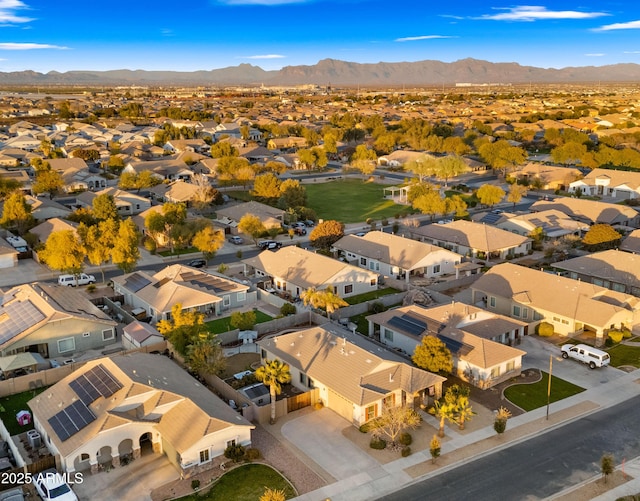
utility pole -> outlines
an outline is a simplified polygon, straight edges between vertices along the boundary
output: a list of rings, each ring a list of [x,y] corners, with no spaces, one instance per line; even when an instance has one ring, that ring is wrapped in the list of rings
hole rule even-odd
[[[549,361],[549,369],[548,388],[547,399],[546,420],[550,419],[549,418],[550,395],[551,390],[552,368],[552,362],[553,358],[551,354],[550,356]]]

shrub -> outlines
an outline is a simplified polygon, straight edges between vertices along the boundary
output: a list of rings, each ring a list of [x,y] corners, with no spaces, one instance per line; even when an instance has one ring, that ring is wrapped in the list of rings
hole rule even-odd
[[[237,445],[230,445],[225,449],[224,454],[225,458],[231,459],[235,462],[239,462],[243,458],[245,454],[245,448],[241,445],[235,444]]]
[[[87,290],[90,294],[91,293],[95,292],[96,288],[96,285],[94,284],[90,284],[87,286]]]
[[[317,410],[321,410],[324,406],[322,401],[317,401],[314,405],[314,409]]]
[[[405,446],[407,446],[411,445],[412,441],[412,436],[411,434],[407,432],[402,432],[399,438],[399,443]]]
[[[259,449],[252,447],[245,450],[245,458],[250,461],[256,460],[260,458],[261,456]]]
[[[200,485],[200,480],[198,479],[193,479],[191,482],[191,486],[194,491],[199,489]]]
[[[390,223],[389,222],[387,218],[383,218],[381,222],[382,226],[386,226]]]
[[[367,218],[365,222],[366,222],[367,225],[371,225],[373,223],[373,219],[370,217],[368,218]]]
[[[608,336],[614,344],[620,343],[624,335],[622,331],[616,330],[612,330],[608,332]]]
[[[626,329],[624,329],[623,332],[623,338],[627,339],[632,337],[632,334],[630,330]]]
[[[280,313],[284,316],[292,315],[296,313],[297,311],[296,306],[290,303],[285,303],[281,306],[280,311]]]
[[[155,241],[149,237],[145,237],[143,241],[143,244],[144,248],[152,254],[155,254],[157,246]]]
[[[411,453],[411,448],[408,446],[406,446],[402,448],[401,452],[401,456],[404,457],[408,457]]]
[[[554,329],[553,325],[547,322],[541,322],[536,328],[536,332],[539,336],[544,337],[549,337],[553,335],[554,333]]]
[[[370,429],[369,424],[370,423],[365,423],[359,426],[359,431],[362,433],[368,433]]]
[[[506,429],[507,423],[508,422],[504,419],[496,419],[494,422],[494,429],[499,435],[504,433]]]
[[[384,311],[385,309],[384,305],[381,301],[378,301],[371,303],[369,307],[369,310],[374,313],[379,313]]]
[[[383,438],[375,437],[371,439],[370,444],[370,448],[377,450],[382,450],[386,448],[386,442]]]

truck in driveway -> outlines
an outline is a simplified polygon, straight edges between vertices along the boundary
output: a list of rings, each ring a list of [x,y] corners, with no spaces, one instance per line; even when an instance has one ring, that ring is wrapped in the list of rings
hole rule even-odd
[[[561,349],[563,359],[571,358],[582,362],[588,365],[592,369],[609,365],[610,361],[610,357],[607,352],[594,348],[588,345],[582,344],[573,345],[571,344],[564,344]]]

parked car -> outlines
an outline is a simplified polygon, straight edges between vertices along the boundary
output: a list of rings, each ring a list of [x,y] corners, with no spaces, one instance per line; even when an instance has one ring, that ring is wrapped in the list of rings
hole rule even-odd
[[[228,239],[229,242],[236,245],[240,245],[244,243],[244,240],[239,236],[230,236]]]
[[[34,485],[41,498],[45,501],[78,501],[78,498],[62,476],[54,469],[48,469],[40,473],[34,474]]]
[[[196,268],[201,268],[206,267],[207,263],[208,262],[204,259],[193,259],[187,263],[187,267],[188,266]]]
[[[315,222],[311,220],[305,220],[304,223],[306,227],[311,227],[315,226]]]
[[[9,490],[0,493],[0,501],[25,501],[24,493],[21,487]]]
[[[307,233],[307,231],[305,227],[302,227],[298,226],[294,228],[294,233],[297,235],[306,235]]]
[[[77,275],[70,274],[60,275],[58,279],[58,285],[67,286],[72,286],[74,287],[80,285],[80,286],[84,285],[93,284],[97,281],[96,280],[94,275],[88,275],[84,273],[81,273]]]
[[[264,240],[258,242],[258,247],[263,250],[269,249],[270,250],[277,249],[282,247],[282,243],[278,242],[274,240]]]
[[[608,353],[584,344],[579,344],[575,345],[569,344],[564,344],[561,349],[563,359],[571,358],[582,362],[588,365],[592,369],[609,365],[610,361],[610,357]]]

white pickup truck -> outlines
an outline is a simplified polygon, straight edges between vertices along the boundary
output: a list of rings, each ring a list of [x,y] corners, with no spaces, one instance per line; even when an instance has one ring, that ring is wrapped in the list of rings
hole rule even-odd
[[[561,349],[563,359],[571,358],[582,362],[588,365],[592,369],[609,365],[610,361],[610,357],[608,353],[584,344],[579,344],[575,345],[569,344],[564,344]]]
[[[58,279],[58,284],[65,286],[73,286],[93,284],[96,282],[95,276],[91,275],[88,275],[84,273],[77,274],[79,275],[68,274],[64,275],[60,275]]]

